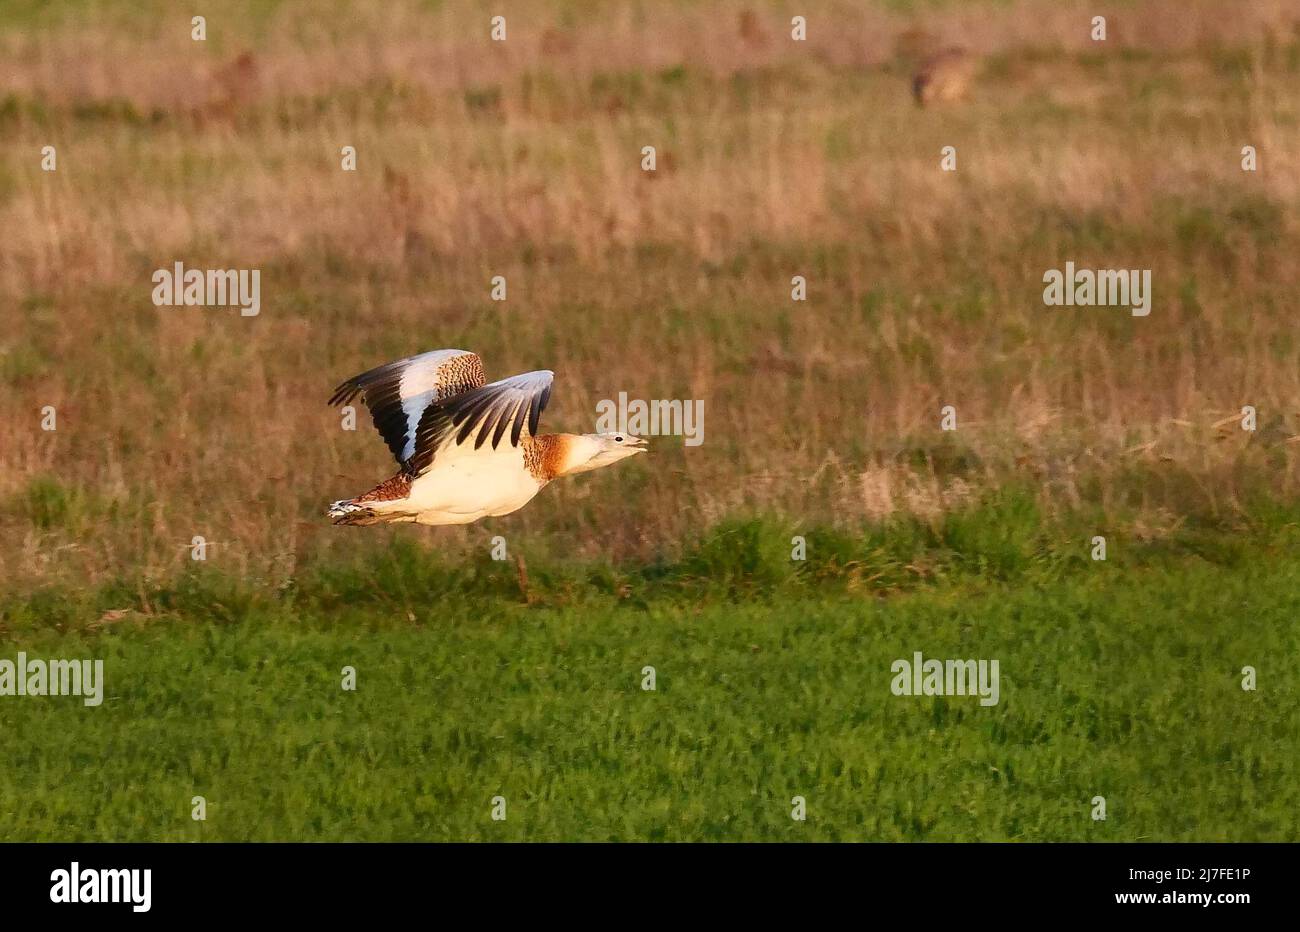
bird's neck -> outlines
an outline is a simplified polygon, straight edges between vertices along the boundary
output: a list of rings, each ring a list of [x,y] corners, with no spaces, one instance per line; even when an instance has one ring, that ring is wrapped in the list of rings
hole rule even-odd
[[[585,471],[584,465],[590,457],[587,451],[581,449],[587,438],[572,434],[543,434],[525,439],[524,446],[525,466],[539,482],[545,483],[559,477]]]

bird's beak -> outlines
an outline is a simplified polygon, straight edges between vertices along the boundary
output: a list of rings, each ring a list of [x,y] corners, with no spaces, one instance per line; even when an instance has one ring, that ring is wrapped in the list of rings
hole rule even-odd
[[[631,441],[631,448],[636,452],[647,452],[648,448],[648,443],[646,439],[638,437]]]

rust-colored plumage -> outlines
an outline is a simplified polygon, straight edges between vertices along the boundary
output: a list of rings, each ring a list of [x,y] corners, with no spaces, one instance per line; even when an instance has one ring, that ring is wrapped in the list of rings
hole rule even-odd
[[[571,445],[567,435],[551,434],[544,434],[539,436],[526,438],[523,447],[525,466],[533,477],[543,483],[550,481],[562,473],[568,459]]]
[[[358,503],[399,500],[405,498],[409,494],[412,480],[406,471],[402,471],[353,500]]]

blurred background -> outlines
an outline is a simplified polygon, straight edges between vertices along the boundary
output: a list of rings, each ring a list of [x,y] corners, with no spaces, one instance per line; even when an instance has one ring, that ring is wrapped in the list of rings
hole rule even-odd
[[[1299,423],[1300,2],[1102,2],[518,2],[487,4],[246,0],[207,4],[6,1],[0,8],[0,555],[6,587],[168,576],[189,564],[191,537],[203,534],[226,570],[281,586],[305,564],[387,546],[398,536],[453,555],[502,533],[568,556],[642,562],[730,517],[769,513],[800,527],[936,518],[1007,485],[1030,488],[1046,511],[1088,509],[1152,538],[1197,515],[1226,521],[1257,499],[1295,496]],[[364,413],[354,434],[324,402],[341,379],[388,360],[443,346],[478,351],[492,378],[543,367],[557,371],[547,430],[592,431],[600,398],[703,399],[705,444],[658,438],[649,457],[550,488],[520,513],[467,528],[330,528],[323,509],[388,477],[395,467]],[[154,307],[150,275],[179,261],[189,268],[261,269],[261,315],[244,319],[235,308]],[[1152,310],[1044,307],[1042,274],[1070,261],[1080,268],[1152,269]],[[918,107],[912,77],[931,53],[956,44],[974,65],[964,99]],[[956,407],[959,430],[939,432],[941,406]],[[956,147],[958,171],[940,172],[940,148]],[[1258,408],[1259,430],[1239,429],[1244,404]],[[807,17],[807,41],[790,40],[791,16]],[[494,275],[507,277],[508,301],[489,300]],[[507,41],[490,40],[491,16],[506,16]],[[191,40],[192,15],[206,15],[207,41]],[[341,147],[355,146],[358,171],[341,171]],[[1241,170],[1244,145],[1257,147],[1259,171]],[[657,171],[641,171],[641,148],[657,147]],[[790,300],[794,275],[807,278],[807,301]],[[41,170],[42,146],[56,147],[57,171]],[[1107,17],[1107,41],[1090,40],[1095,15]],[[57,409],[57,431],[40,430],[45,405]]]

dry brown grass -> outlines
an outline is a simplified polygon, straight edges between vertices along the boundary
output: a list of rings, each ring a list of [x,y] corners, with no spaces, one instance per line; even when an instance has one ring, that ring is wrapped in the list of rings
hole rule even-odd
[[[599,398],[703,398],[707,442],[687,451],[669,437],[643,463],[551,489],[519,515],[469,530],[402,530],[455,547],[481,544],[492,532],[535,537],[569,554],[642,556],[728,514],[761,508],[807,523],[937,513],[1008,481],[1031,481],[1054,506],[1095,505],[1157,526],[1191,510],[1228,511],[1256,491],[1295,494],[1300,406],[1296,200],[1300,197],[1297,2],[1256,2],[1227,15],[1214,3],[1066,4],[1027,2],[895,12],[896,7],[808,4],[809,42],[788,41],[789,10],[755,3],[682,6],[512,4],[506,44],[488,41],[485,12],[417,4],[231,4],[210,18],[207,45],[188,39],[188,16],[84,14],[54,24],[16,19],[0,35],[0,310],[0,378],[8,392],[0,424],[0,556],[10,581],[168,573],[186,564],[190,536],[206,535],[221,566],[281,583],[301,560],[383,543],[387,534],[330,529],[320,515],[326,501],[365,490],[391,468],[373,434],[343,432],[323,401],[340,378],[389,358],[443,345],[479,350],[493,375],[549,366],[559,373],[550,426],[590,431]],[[1121,309],[1044,308],[1041,275],[1069,259],[1081,267],[1153,269],[1154,312],[1138,321]],[[178,260],[191,267],[262,269],[262,315],[243,320],[234,309],[154,308],[149,274]],[[910,55],[920,33],[971,48],[984,63],[966,104],[919,112],[909,98]],[[1214,426],[1246,403],[1261,411],[1256,436]],[[1087,22],[1100,11],[1111,18],[1104,48],[1087,40]],[[941,405],[958,407],[957,434],[938,433]],[[510,300],[489,302],[488,279],[507,275]],[[1261,171],[1241,172],[1239,148],[1259,147]],[[789,301],[791,276],[808,276],[809,302]],[[341,145],[357,146],[360,171],[339,171]],[[658,146],[659,171],[640,172],[641,146]],[[957,146],[959,171],[939,172],[941,146]],[[60,170],[40,172],[39,150],[56,144]],[[41,405],[58,408],[58,432],[39,431]]]

